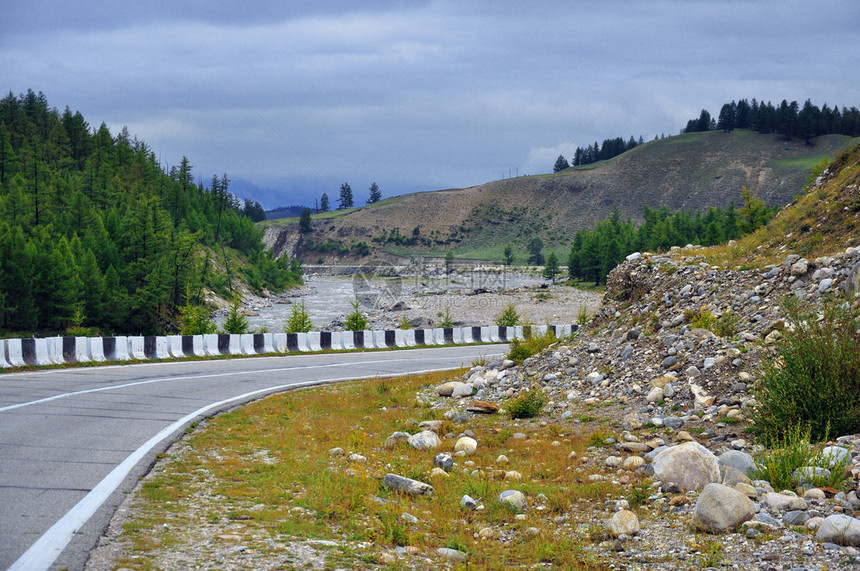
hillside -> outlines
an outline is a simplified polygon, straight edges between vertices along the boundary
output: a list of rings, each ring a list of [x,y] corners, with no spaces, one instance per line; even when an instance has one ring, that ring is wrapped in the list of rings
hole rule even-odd
[[[314,221],[314,231],[302,237],[293,232],[295,221],[284,221],[284,233],[269,226],[264,241],[279,255],[284,251],[297,254],[305,261],[359,259],[366,250],[358,244],[363,241],[376,257],[394,256],[441,255],[451,248],[458,257],[499,259],[504,243],[513,242],[523,260],[525,243],[537,235],[551,248],[564,251],[576,230],[590,227],[617,208],[624,217],[640,220],[643,206],[688,210],[727,206],[732,201],[739,205],[741,188],[747,186],[770,205],[783,206],[801,192],[811,168],[825,157],[832,157],[852,139],[833,134],[814,139],[811,145],[738,129],[732,133],[716,132],[690,133],[646,143],[612,159],[550,175],[505,179],[470,188],[410,194],[370,207],[335,213]]]

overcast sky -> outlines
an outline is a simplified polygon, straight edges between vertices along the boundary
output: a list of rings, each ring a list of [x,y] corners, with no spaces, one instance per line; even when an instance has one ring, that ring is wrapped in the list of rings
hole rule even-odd
[[[214,172],[280,191],[280,196],[261,196],[264,207],[312,202],[325,191],[334,200],[341,182],[349,182],[360,203],[375,180],[385,196],[418,190],[466,187],[509,175],[548,173],[560,152],[570,159],[575,148],[617,136],[653,139],[656,133],[675,134],[704,107],[716,115],[723,103],[740,98],[860,106],[860,3],[855,0],[704,0],[492,1],[252,2],[149,0],[143,2],[4,0],[0,12],[0,90],[4,92],[43,91],[52,106],[80,111],[94,128],[104,121],[115,135],[124,126],[158,152],[162,163],[176,165],[184,154],[207,181]]]

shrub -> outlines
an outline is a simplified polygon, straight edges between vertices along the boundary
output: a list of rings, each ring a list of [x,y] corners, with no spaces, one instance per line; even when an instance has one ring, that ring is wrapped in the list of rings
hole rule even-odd
[[[590,318],[589,317],[587,308],[585,305],[581,305],[578,311],[576,320],[577,324],[581,327],[585,326],[588,322]]]
[[[544,334],[535,336],[530,336],[524,339],[513,339],[510,343],[507,358],[516,363],[520,364],[528,358],[539,353],[558,340],[552,330],[547,330]]]
[[[290,315],[284,328],[287,333],[292,333],[307,332],[313,330],[313,324],[307,311],[304,300],[293,304]]]
[[[183,335],[198,335],[215,333],[217,329],[216,324],[210,319],[208,310],[202,306],[195,306],[187,304],[180,309],[180,324],[179,333]]]
[[[499,315],[496,319],[496,325],[502,327],[512,327],[517,325],[520,321],[520,317],[513,304],[508,304]]]
[[[368,322],[367,318],[360,310],[360,301],[356,298],[355,301],[351,303],[353,310],[346,318],[344,326],[346,330],[353,331],[361,331],[366,329]]]
[[[827,437],[828,432],[838,436],[860,432],[860,339],[856,311],[844,304],[838,305],[833,302],[825,305],[821,316],[802,310],[796,298],[788,298],[783,305],[790,323],[776,347],[778,358],[762,362],[762,377],[753,392],[761,405],[754,411],[753,420],[761,435],[770,440],[780,438],[786,427],[809,425],[811,439],[815,442]]]
[[[412,326],[410,322],[407,318],[406,316],[401,316],[401,317],[398,324],[398,328],[402,330],[408,330],[412,328]]]
[[[822,447],[810,445],[810,427],[795,425],[785,428],[782,437],[775,437],[769,443],[768,451],[755,460],[756,468],[755,477],[766,480],[776,489],[793,489],[797,483],[794,476],[796,470],[806,467],[826,468],[829,472],[806,478],[815,487],[838,486],[843,483],[849,459],[848,455],[842,460],[830,465],[831,457],[822,455]]]
[[[512,419],[532,418],[539,415],[546,401],[544,395],[538,391],[528,391],[525,395],[521,395],[508,404],[507,409]]]
[[[248,327],[248,322],[246,317],[239,313],[239,302],[234,302],[229,313],[227,318],[224,323],[223,329],[225,333],[234,334],[242,334],[247,333]]]
[[[443,328],[448,328],[453,327],[453,317],[450,312],[450,306],[446,306],[445,311],[443,312],[438,312],[437,315],[440,320],[439,326]]]

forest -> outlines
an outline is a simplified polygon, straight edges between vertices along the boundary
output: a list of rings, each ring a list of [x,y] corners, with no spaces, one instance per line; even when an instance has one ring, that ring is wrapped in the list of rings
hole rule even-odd
[[[592,281],[597,285],[604,281],[609,272],[629,254],[636,251],[667,251],[670,247],[691,244],[709,246],[723,243],[749,233],[766,224],[776,213],[777,209],[769,207],[745,187],[740,195],[744,206],[737,209],[733,202],[726,208],[711,208],[704,212],[671,212],[665,207],[657,210],[647,207],[643,209],[644,222],[637,227],[630,220],[622,221],[617,209],[609,219],[599,222],[593,230],[580,230],[575,234],[568,258],[568,274],[572,281]]]
[[[205,183],[196,177],[186,156],[176,166],[162,167],[149,145],[130,135],[125,127],[114,136],[104,123],[93,129],[80,113],[50,107],[44,94],[30,91],[22,95],[7,94],[0,102],[0,335],[61,334],[157,334],[178,331],[183,310],[205,305],[207,291],[228,299],[236,298],[235,283],[245,282],[252,291],[280,291],[301,281],[301,269],[296,259],[274,259],[263,248],[261,232],[252,221],[261,217],[262,207],[253,201],[241,201],[229,192],[229,177],[214,175]]]

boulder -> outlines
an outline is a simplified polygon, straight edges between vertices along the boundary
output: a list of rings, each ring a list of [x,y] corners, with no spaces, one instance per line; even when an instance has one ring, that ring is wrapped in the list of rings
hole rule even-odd
[[[777,511],[806,510],[808,507],[808,502],[802,498],[795,496],[773,492],[766,492],[762,498],[761,503],[772,510]]]
[[[705,486],[697,501],[693,510],[692,519],[693,525],[698,529],[710,533],[722,533],[731,532],[737,529],[745,522],[752,519],[756,513],[755,503],[742,493],[725,485],[716,483],[710,483]]]
[[[441,444],[441,441],[436,433],[432,431],[426,430],[410,436],[408,440],[409,445],[418,450],[435,448]]]
[[[385,448],[389,448],[408,442],[410,435],[409,433],[397,431],[391,434],[386,440],[384,444]]]
[[[484,414],[492,414],[498,411],[501,407],[497,404],[492,402],[476,400],[471,402],[466,408],[466,411]]]
[[[477,447],[477,443],[475,439],[465,436],[458,439],[456,443],[454,448],[455,452],[464,452],[467,456],[475,453]]]
[[[860,519],[855,518],[842,514],[833,514],[824,519],[815,535],[816,540],[823,542],[827,542],[847,546],[860,547]]]
[[[680,489],[685,491],[699,489],[710,483],[720,482],[720,471],[716,456],[703,446],[695,442],[685,442],[685,443],[671,447],[665,449],[655,456],[652,464],[654,473],[653,478],[664,483],[674,483]]]
[[[755,462],[750,454],[737,450],[726,450],[718,458],[718,463],[721,469],[728,467],[734,468],[743,474],[748,477],[754,473],[756,469]]]
[[[439,396],[446,396],[450,397],[458,386],[465,386],[465,383],[457,381],[450,381],[438,386],[436,390]]]
[[[527,502],[524,494],[516,490],[505,490],[499,495],[498,500],[501,503],[509,505],[515,510],[519,512],[525,511],[527,507]]]
[[[453,398],[460,398],[470,396],[474,393],[474,388],[471,384],[460,383],[459,385],[455,386],[450,396]]]
[[[435,489],[429,484],[401,476],[390,473],[384,476],[383,481],[383,485],[389,489],[415,495],[432,495]]]
[[[453,458],[449,453],[444,452],[436,455],[434,459],[434,466],[441,468],[447,472],[452,468],[454,463]]]
[[[629,510],[622,509],[616,512],[606,523],[606,529],[610,536],[617,538],[622,535],[632,536],[638,533],[640,529],[639,521],[635,513]]]

